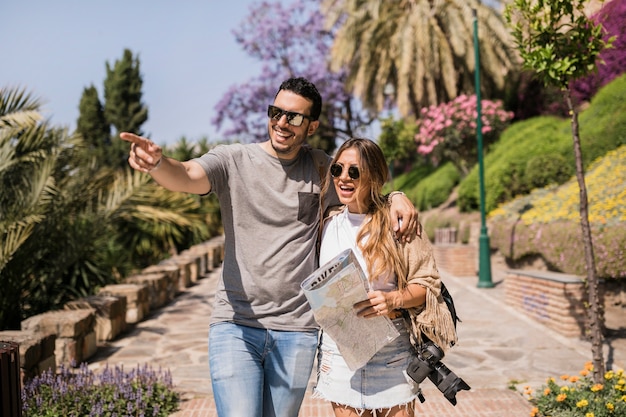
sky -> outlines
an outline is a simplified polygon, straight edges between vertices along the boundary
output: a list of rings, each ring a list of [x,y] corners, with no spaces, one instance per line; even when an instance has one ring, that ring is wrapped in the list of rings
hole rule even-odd
[[[211,141],[222,138],[211,123],[215,105],[230,86],[243,83],[260,74],[261,63],[248,56],[236,42],[232,30],[240,26],[253,4],[259,4],[260,0],[46,0],[0,0],[0,88],[19,86],[44,102],[42,114],[55,126],[66,126],[74,131],[79,113],[78,107],[84,88],[94,85],[97,89],[102,103],[107,61],[112,66],[121,59],[126,48],[139,58],[143,84],[143,101],[148,107],[149,119],[142,127],[143,131],[158,143],[174,144],[183,136],[193,143],[206,135]]]

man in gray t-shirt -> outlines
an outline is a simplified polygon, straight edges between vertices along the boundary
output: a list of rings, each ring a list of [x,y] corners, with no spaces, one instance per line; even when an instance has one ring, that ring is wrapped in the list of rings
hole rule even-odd
[[[302,78],[292,78],[282,83],[272,105],[268,107],[268,140],[264,143],[223,145],[218,146],[199,158],[182,162],[163,156],[161,148],[150,140],[130,133],[121,133],[121,138],[132,143],[129,160],[130,167],[150,174],[158,183],[167,189],[203,195],[212,192],[218,196],[225,236],[225,253],[222,274],[219,281],[209,334],[209,363],[214,396],[219,416],[297,417],[309,380],[317,348],[318,327],[299,284],[317,267],[316,241],[320,218],[319,214],[320,174],[327,171],[329,159],[323,152],[306,147],[306,139],[318,129],[322,103],[321,97],[313,84]],[[394,225],[402,218],[402,232],[416,227],[417,215],[413,206],[406,197],[394,199],[392,211]],[[335,194],[326,197],[327,202],[337,201]]]

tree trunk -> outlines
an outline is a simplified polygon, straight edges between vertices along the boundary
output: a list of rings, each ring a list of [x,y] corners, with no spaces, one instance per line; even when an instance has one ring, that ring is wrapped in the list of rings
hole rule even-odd
[[[599,282],[596,271],[591,231],[588,216],[588,201],[584,175],[584,168],[579,134],[578,115],[572,103],[569,87],[566,92],[566,98],[571,117],[571,123],[576,169],[576,175],[578,182],[580,194],[580,217],[587,275],[588,295],[588,317],[589,335],[592,343],[593,377],[595,383],[602,383],[604,379],[605,368],[603,354],[603,334],[604,322],[603,307],[600,302],[599,289]]]

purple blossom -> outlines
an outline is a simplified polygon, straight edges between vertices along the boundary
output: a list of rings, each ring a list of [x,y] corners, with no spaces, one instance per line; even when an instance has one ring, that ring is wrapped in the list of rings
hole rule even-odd
[[[24,417],[44,412],[48,415],[86,416],[91,415],[140,415],[167,416],[178,407],[179,396],[173,390],[171,375],[170,371],[154,371],[149,365],[139,366],[129,372],[124,372],[123,367],[112,369],[107,366],[98,374],[91,371],[86,364],[82,364],[76,371],[61,365],[57,373],[48,371],[25,382],[22,392]]]
[[[250,8],[250,13],[234,33],[236,40],[251,57],[262,62],[262,74],[242,84],[231,86],[215,107],[216,113],[211,121],[226,137],[234,137],[243,142],[267,140],[267,126],[266,107],[273,101],[277,88],[283,80],[295,76],[305,77],[315,84],[323,98],[322,118],[324,122],[318,130],[319,135],[332,138],[351,135],[353,127],[371,123],[372,119],[344,89],[345,71],[333,72],[329,70],[328,54],[334,37],[332,31],[324,29],[324,18],[319,11],[319,1],[303,0],[289,3],[264,1]]]
[[[576,80],[571,83],[572,91],[572,95],[579,101],[587,101],[591,99],[599,89],[613,80],[626,71],[626,25],[623,24],[626,20],[626,0],[612,0],[604,5],[596,14],[591,17],[592,21],[601,23],[606,31],[605,40],[612,36],[617,36],[611,48],[606,49],[601,52],[599,56],[597,71],[589,75]]]

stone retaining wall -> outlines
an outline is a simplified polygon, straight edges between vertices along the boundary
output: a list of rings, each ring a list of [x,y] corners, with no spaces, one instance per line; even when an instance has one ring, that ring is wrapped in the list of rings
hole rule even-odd
[[[464,244],[435,244],[433,247],[434,256],[438,269],[459,277],[473,277],[477,276],[478,264],[478,256],[477,249],[474,245]]]
[[[159,264],[147,268],[125,279],[124,283],[106,286],[96,295],[66,303],[64,310],[46,312],[24,320],[20,331],[0,331],[0,341],[13,342],[19,344],[21,383],[49,369],[55,371],[58,366],[78,366],[97,352],[99,342],[110,340],[123,336],[124,331],[130,326],[143,320],[147,315],[170,302],[181,292],[219,266],[223,260],[224,248],[224,236],[218,236],[194,247]]]
[[[95,329],[97,341],[106,341],[113,340],[121,333],[126,330],[127,325],[126,318],[127,305],[126,298],[122,296],[96,295],[66,303],[65,308],[67,310],[90,309],[94,311],[96,320]]]
[[[21,325],[22,330],[31,331],[39,334],[56,335],[54,353],[57,365],[72,366],[83,362],[94,354],[97,346],[95,328],[95,309],[81,309],[79,310],[64,310],[52,311],[33,316],[23,321]]]
[[[531,318],[565,336],[570,337],[584,337],[587,320],[584,304],[587,297],[583,277],[561,273],[542,271],[511,270],[507,272],[504,282],[505,298],[507,304],[523,312]]]

